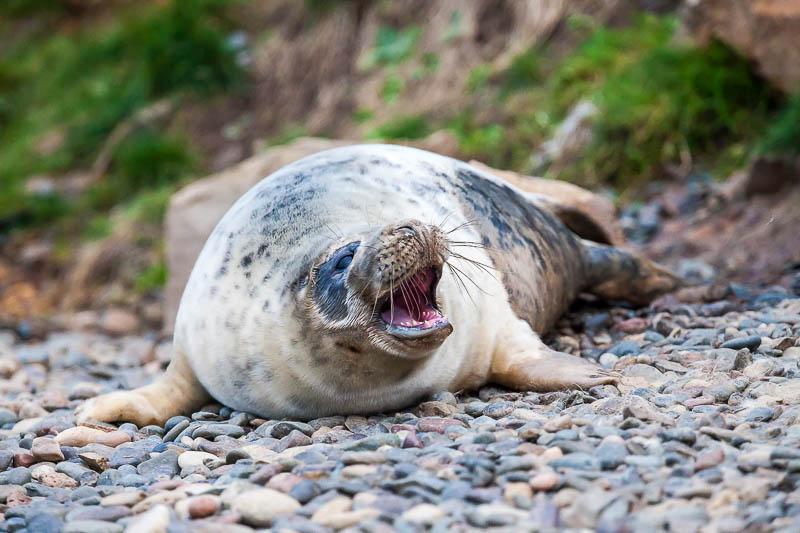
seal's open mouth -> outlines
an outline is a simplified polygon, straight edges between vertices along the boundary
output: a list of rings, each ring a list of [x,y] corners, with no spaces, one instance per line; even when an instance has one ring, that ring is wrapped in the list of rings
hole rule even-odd
[[[440,329],[449,325],[449,320],[436,308],[436,288],[442,271],[434,267],[428,267],[420,270],[395,287],[391,295],[387,294],[382,302],[380,310],[380,317],[386,324],[387,331],[398,336],[413,337]]]

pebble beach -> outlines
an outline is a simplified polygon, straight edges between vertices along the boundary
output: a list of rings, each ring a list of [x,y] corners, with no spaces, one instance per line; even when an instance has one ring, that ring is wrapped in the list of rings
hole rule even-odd
[[[633,309],[580,301],[545,339],[552,347],[592,359],[620,374],[620,383],[585,390],[541,393],[511,391],[489,386],[477,391],[441,392],[403,412],[366,416],[336,416],[307,421],[267,420],[217,404],[169,420],[164,427],[99,424],[75,426],[74,408],[86,399],[111,390],[138,386],[158,375],[169,360],[170,342],[155,335],[113,336],[89,332],[54,332],[39,340],[26,340],[11,331],[0,332],[0,531],[87,533],[149,532],[352,531],[375,532],[459,531],[748,532],[797,532],[800,528],[800,298],[779,287],[756,288],[742,285],[702,291],[692,304],[668,298],[646,309]]]

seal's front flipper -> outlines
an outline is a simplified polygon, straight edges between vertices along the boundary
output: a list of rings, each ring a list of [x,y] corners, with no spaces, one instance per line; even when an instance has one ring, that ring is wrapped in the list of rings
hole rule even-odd
[[[669,270],[647,259],[620,249],[583,240],[588,266],[587,291],[604,299],[626,301],[638,305],[647,305],[658,296],[678,289],[684,286],[684,282]]]
[[[492,359],[490,381],[513,389],[543,392],[574,388],[587,389],[597,385],[617,382],[617,376],[589,361],[576,356],[552,350],[543,343],[526,322],[520,320],[509,325],[507,329],[498,336],[502,339],[496,348]]]
[[[176,351],[166,373],[151,384],[131,391],[119,391],[92,398],[75,410],[78,423],[89,421],[113,422],[120,421],[131,422],[140,427],[153,424],[161,425],[172,416],[190,413],[209,401],[210,396],[196,378],[184,354]]]

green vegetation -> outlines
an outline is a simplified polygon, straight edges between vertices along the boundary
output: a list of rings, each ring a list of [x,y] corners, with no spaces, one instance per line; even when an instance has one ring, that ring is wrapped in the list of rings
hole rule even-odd
[[[471,112],[463,112],[450,122],[449,128],[457,138],[461,151],[470,157],[483,161],[493,166],[497,166],[501,168],[501,164],[509,158],[507,151],[509,148],[504,139],[505,132],[503,127],[497,124],[491,124],[479,125]]]
[[[380,126],[366,136],[369,139],[384,139],[388,140],[397,139],[418,139],[426,137],[432,132],[430,125],[426,117],[419,115],[414,116],[399,116]]]
[[[213,0],[183,0],[132,9],[127,14],[73,33],[55,32],[48,35],[33,35],[0,53],[0,176],[0,221],[16,220],[29,223],[35,223],[70,214],[70,203],[54,195],[32,195],[25,192],[25,179],[38,174],[57,175],[69,169],[90,167],[111,131],[140,108],[159,99],[187,93],[207,94],[232,88],[245,78],[236,60],[237,51],[229,46],[219,13],[220,3]],[[196,167],[183,142],[155,131],[137,132],[116,148],[109,175],[88,192],[88,205],[95,209],[107,209],[138,191],[176,181]],[[42,138],[59,129],[65,132],[64,141],[48,152],[39,148]]]
[[[175,185],[167,185],[162,187],[145,191],[140,193],[130,202],[126,205],[126,214],[135,221],[150,223],[158,223],[164,218],[170,198],[175,189]]]
[[[113,221],[110,216],[103,214],[91,218],[84,228],[82,236],[84,240],[93,241],[101,240],[112,234],[114,226]]]
[[[149,266],[138,275],[135,281],[134,290],[140,294],[144,294],[162,289],[166,284],[168,273],[166,264],[162,259],[156,263]]]
[[[400,75],[394,72],[391,72],[385,76],[383,83],[380,89],[380,95],[382,99],[386,104],[390,104],[396,101],[402,93],[405,88],[405,81]]]
[[[292,124],[285,127],[280,134],[269,140],[267,144],[269,146],[275,146],[287,144],[301,137],[309,135],[306,129],[303,125],[297,124]]]
[[[470,70],[466,84],[466,90],[470,93],[477,93],[483,90],[487,87],[491,73],[491,69],[489,65],[485,64],[481,64]]]
[[[386,26],[381,26],[377,33],[375,46],[367,55],[364,66],[367,70],[380,66],[386,66],[400,64],[411,56],[420,35],[420,27],[414,26],[401,30]]]
[[[445,42],[449,42],[454,39],[458,37],[462,33],[463,29],[462,16],[459,11],[453,11],[451,14],[446,31],[444,37]]]
[[[538,84],[541,84],[543,80],[541,71],[542,67],[542,59],[540,51],[535,48],[515,57],[510,66],[504,74],[501,89],[501,95],[506,98],[510,93],[524,89],[531,88]]]
[[[501,119],[483,123],[463,113],[450,125],[467,155],[526,172],[533,170],[527,156],[548,137],[573,106],[582,100],[592,101],[599,110],[593,122],[593,140],[576,162],[560,166],[549,176],[586,183],[606,183],[622,189],[658,177],[666,166],[689,158],[719,175],[747,162],[751,147],[763,136],[774,105],[774,92],[754,73],[746,60],[717,41],[704,48],[675,41],[676,22],[673,18],[641,15],[632,26],[624,28],[589,27],[580,20],[573,22],[573,30],[585,36],[582,44],[561,60],[552,60],[546,49],[533,49],[516,57],[494,86],[487,88],[486,78],[479,68],[471,73],[465,89],[472,92],[495,89],[502,103]],[[780,151],[797,147],[800,100],[787,106],[761,143],[763,151]]]
[[[362,108],[353,111],[352,117],[353,121],[359,124],[367,122],[373,118],[374,114],[374,110]]]
[[[800,91],[787,102],[765,133],[756,149],[760,154],[800,155]]]

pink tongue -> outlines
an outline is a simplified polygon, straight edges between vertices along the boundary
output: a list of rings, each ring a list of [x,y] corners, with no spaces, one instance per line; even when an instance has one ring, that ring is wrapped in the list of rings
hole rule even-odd
[[[415,321],[407,312],[405,309],[399,306],[395,306],[394,312],[392,316],[391,311],[387,310],[382,313],[382,319],[387,322],[390,322],[394,325],[404,325],[404,323],[411,322],[414,324],[419,324],[419,322]]]

